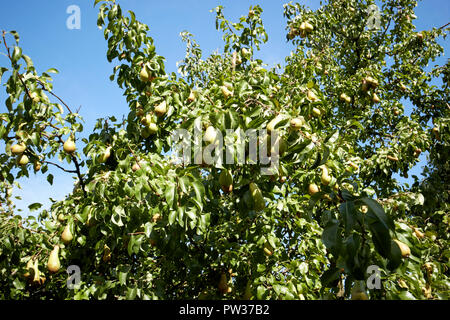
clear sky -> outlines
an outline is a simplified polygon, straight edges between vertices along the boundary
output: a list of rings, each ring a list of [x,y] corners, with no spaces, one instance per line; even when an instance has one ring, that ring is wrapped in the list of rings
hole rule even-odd
[[[93,7],[93,0],[50,0],[34,1],[30,0],[12,1],[3,0],[0,6],[0,30],[17,30],[21,38],[20,44],[24,53],[31,57],[40,73],[52,67],[58,69],[60,73],[54,76],[54,91],[74,110],[81,106],[80,113],[85,120],[85,134],[90,133],[97,118],[113,115],[119,118],[129,112],[121,89],[108,79],[113,69],[106,59],[107,45],[102,31],[97,28],[96,23],[98,8]],[[215,30],[215,15],[209,11],[218,5],[224,5],[226,17],[234,21],[248,12],[249,6],[259,4],[264,11],[262,17],[269,36],[269,41],[257,56],[270,65],[282,63],[293,47],[285,41],[285,20],[283,16],[283,4],[288,1],[270,0],[228,0],[224,1],[210,0],[173,0],[167,1],[145,0],[118,0],[124,12],[129,9],[135,12],[139,20],[149,25],[150,35],[154,38],[158,53],[166,58],[166,71],[176,72],[176,62],[184,58],[185,48],[179,36],[180,32],[186,30],[192,33],[206,55],[217,49],[223,47],[220,33]],[[26,214],[28,205],[35,202],[49,204],[48,197],[61,200],[73,189],[73,180],[70,175],[51,168],[50,172],[55,175],[54,184],[50,186],[43,175],[31,173],[31,179],[21,180],[22,190],[15,190],[14,194],[23,197],[17,204]],[[419,3],[416,12],[418,19],[414,21],[418,31],[441,26],[450,21],[450,0],[425,0]],[[70,15],[66,11],[70,5],[78,5],[81,10],[81,28],[77,30],[69,30],[66,26],[66,21]],[[6,108],[3,102],[6,98],[3,86],[0,91],[0,112],[5,112]],[[319,0],[300,1],[315,10],[319,5]],[[0,56],[0,66],[9,66],[5,57]],[[442,43],[447,54],[449,50],[448,41]],[[419,175],[420,171],[417,167],[414,174]],[[444,58],[438,61],[441,65]]]

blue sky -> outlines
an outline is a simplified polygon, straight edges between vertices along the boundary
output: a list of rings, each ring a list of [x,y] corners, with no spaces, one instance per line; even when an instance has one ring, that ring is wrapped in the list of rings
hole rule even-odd
[[[129,111],[121,91],[109,78],[113,68],[106,60],[107,45],[102,32],[96,27],[97,9],[93,7],[93,0],[47,0],[39,1],[24,0],[20,1],[2,1],[0,13],[0,30],[17,30],[21,38],[20,44],[24,52],[32,58],[39,73],[53,67],[61,73],[54,76],[54,90],[73,110],[81,107],[80,113],[85,120],[85,133],[90,133],[97,118],[113,115],[119,118]],[[224,5],[227,19],[236,20],[242,15],[247,13],[249,6],[259,4],[264,11],[262,17],[269,36],[269,41],[257,56],[270,65],[282,63],[293,47],[285,42],[285,20],[282,14],[285,1],[271,0],[230,0],[226,1],[206,0],[172,0],[168,1],[118,0],[123,10],[133,10],[139,20],[149,24],[150,34],[154,38],[158,53],[166,58],[166,71],[176,72],[176,62],[184,58],[185,48],[179,36],[180,32],[186,30],[192,33],[206,55],[217,49],[222,47],[221,33],[214,29],[215,17],[209,10],[218,5]],[[31,179],[21,180],[22,190],[15,190],[14,195],[20,195],[23,200],[17,201],[18,207],[24,209],[31,203],[40,202],[49,205],[48,198],[62,199],[73,189],[73,180],[70,175],[51,168],[51,171],[55,176],[53,187],[49,185],[44,176],[31,174]],[[428,29],[440,26],[450,21],[450,0],[426,0],[419,3],[416,12],[418,19],[414,22],[418,30]],[[81,30],[69,30],[66,26],[66,21],[69,16],[66,10],[71,5],[78,5],[81,10]],[[0,92],[0,113],[7,109],[3,102],[6,98],[3,86]],[[319,0],[298,1],[313,8],[318,8]],[[5,58],[0,55],[0,67],[9,65]],[[447,53],[449,48],[447,40],[443,45]],[[414,170],[417,176],[420,172],[419,168]]]

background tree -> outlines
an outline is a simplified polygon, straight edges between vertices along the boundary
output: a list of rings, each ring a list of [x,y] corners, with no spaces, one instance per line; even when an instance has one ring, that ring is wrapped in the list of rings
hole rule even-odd
[[[0,70],[6,81],[6,112],[1,114],[0,137],[7,146],[1,156],[0,285],[2,299],[158,299],[203,298],[220,299],[448,299],[448,273],[448,157],[449,145],[448,64],[428,69],[428,63],[443,52],[437,40],[447,34],[446,26],[416,33],[413,26],[415,0],[384,0],[378,15],[373,16],[373,1],[330,1],[314,12],[292,2],[284,6],[287,20],[287,39],[297,45],[294,53],[286,59],[286,68],[269,68],[252,55],[268,39],[261,18],[262,8],[255,6],[237,22],[227,21],[220,6],[216,8],[216,28],[223,32],[224,52],[202,60],[202,52],[190,33],[181,34],[187,45],[186,57],[179,67],[182,77],[164,72],[164,58],[158,55],[147,26],[137,20],[133,12],[124,13],[115,1],[95,1],[99,6],[98,22],[108,43],[107,60],[115,65],[112,77],[122,89],[130,110],[127,118],[118,120],[114,117],[99,119],[93,133],[86,139],[76,140],[83,128],[79,117],[52,90],[50,70],[38,76],[30,58],[22,52],[16,32],[3,32],[3,44],[11,65]],[[271,176],[261,175],[261,164],[209,165],[205,159],[195,159],[188,165],[174,161],[172,133],[179,128],[212,132],[210,128],[235,130],[234,140],[241,130],[267,129],[271,135],[279,134],[280,166]],[[40,213],[39,218],[15,216],[10,187],[31,170],[45,174],[50,164],[76,176],[79,182],[70,195]],[[406,177],[422,152],[429,152],[426,180],[415,178],[412,187],[398,183],[395,173]],[[366,290],[367,268],[372,265],[380,266],[382,288]],[[70,264],[81,267],[81,282],[76,290],[68,290],[66,269]],[[409,115],[401,103],[407,99],[413,104]],[[52,160],[56,158],[74,167],[70,170]]]

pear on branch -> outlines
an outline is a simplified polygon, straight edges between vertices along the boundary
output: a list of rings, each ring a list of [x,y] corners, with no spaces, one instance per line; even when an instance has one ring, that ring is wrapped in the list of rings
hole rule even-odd
[[[55,245],[53,249],[50,254],[47,265],[47,269],[51,272],[54,273],[58,272],[60,268],[59,253],[59,249],[60,249],[59,245]]]
[[[63,149],[66,153],[71,154],[73,154],[74,153],[76,149],[76,145],[72,138],[70,138],[66,140],[63,145]]]

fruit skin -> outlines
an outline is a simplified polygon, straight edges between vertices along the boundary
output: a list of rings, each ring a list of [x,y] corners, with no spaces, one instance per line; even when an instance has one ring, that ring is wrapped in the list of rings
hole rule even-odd
[[[233,92],[229,90],[226,86],[222,86],[221,89],[222,93],[225,97],[226,98],[230,98],[228,97],[233,96]]]
[[[300,130],[300,129],[303,125],[305,122],[303,117],[297,117],[299,118],[295,118],[290,121],[290,127],[294,130]]]
[[[261,191],[257,185],[253,182],[251,182],[249,186],[250,192],[252,197],[254,201],[254,210],[256,211],[260,211],[264,209],[265,207],[265,201]]]
[[[222,170],[219,177],[219,182],[224,193],[230,193],[233,189],[233,178],[230,171],[228,170]]]
[[[189,96],[187,100],[190,102],[192,102],[196,100],[196,99],[195,95],[193,91],[191,91]]]
[[[12,146],[11,147],[11,153],[15,155],[21,155],[26,149],[26,145],[23,143],[19,143],[21,144],[15,144]]]
[[[372,99],[373,102],[375,103],[379,103],[381,101],[379,97],[378,97],[376,93],[374,93]]]
[[[396,239],[394,239],[394,242],[396,242],[400,249],[402,257],[404,258],[408,258],[410,256],[411,252],[411,251],[408,245]]]
[[[18,165],[23,166],[27,165],[29,163],[29,159],[26,155],[22,154],[23,155],[19,155],[16,160]]]
[[[328,168],[325,166],[323,166],[322,169],[321,181],[323,185],[328,185],[330,182],[332,178],[331,177],[329,174]]]
[[[38,172],[41,168],[42,165],[41,162],[37,161],[35,161],[33,167],[35,172]]]
[[[388,159],[395,162],[399,161],[398,157],[394,156],[387,155],[387,159]]]
[[[267,242],[266,241],[263,251],[264,249],[264,253],[268,256],[271,256],[273,253],[273,249],[269,243]]]
[[[314,183],[309,185],[308,190],[309,194],[312,196],[320,191],[318,186]]]
[[[343,93],[340,96],[340,100],[343,102],[350,103],[351,101],[351,99],[347,94]]]
[[[318,98],[314,92],[310,90],[308,90],[307,94],[307,98],[312,102],[314,102],[318,100]]]
[[[414,228],[414,233],[418,239],[423,239],[425,236],[425,234],[421,232],[421,231],[416,228]]]
[[[152,78],[147,66],[145,65],[144,65],[141,70],[139,76],[141,81],[145,82],[149,82],[153,79]]]
[[[160,117],[166,114],[167,110],[167,106],[166,101],[163,101],[162,103],[155,107],[155,112],[158,117]]]
[[[70,138],[64,142],[63,147],[64,151],[69,154],[71,154],[75,152],[76,148],[74,141]]]
[[[217,133],[214,127],[213,126],[209,126],[206,130],[204,137],[204,141],[209,144],[213,143],[215,141],[217,134]]]
[[[220,293],[224,294],[228,293],[228,283],[226,273],[222,272],[220,278],[218,286]]]
[[[313,116],[318,117],[322,116],[321,115],[321,113],[320,109],[314,107],[312,110],[312,112]]]
[[[108,147],[105,151],[99,158],[99,163],[104,163],[108,160],[111,155],[111,151],[112,147]]]
[[[73,238],[73,236],[71,232],[69,224],[67,224],[64,229],[63,233],[61,234],[61,238],[64,244],[67,244],[71,242]]]
[[[53,249],[50,254],[47,265],[47,269],[51,272],[54,273],[58,272],[60,268],[59,253],[59,249],[60,249],[59,245],[55,245]]]
[[[104,248],[104,253],[102,257],[102,261],[105,262],[109,262],[111,259],[111,251],[109,247],[105,243]]]

